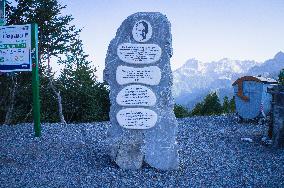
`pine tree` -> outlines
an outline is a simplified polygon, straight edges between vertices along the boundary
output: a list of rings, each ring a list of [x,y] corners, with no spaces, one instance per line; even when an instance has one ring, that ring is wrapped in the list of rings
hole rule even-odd
[[[190,114],[188,110],[184,107],[180,105],[176,104],[174,105],[174,109],[175,117],[178,118],[184,118],[190,116]]]
[[[191,112],[191,113],[193,116],[204,115],[203,108],[204,110],[204,105],[201,101],[200,103],[197,103]]]
[[[65,65],[62,71],[58,80],[61,86],[62,95],[64,99],[63,103],[64,111],[65,116],[68,122],[83,122],[98,121],[107,120],[108,116],[109,108],[110,104],[108,96],[108,91],[104,84],[98,83],[94,74],[96,70],[87,59],[88,56],[83,51],[82,41],[77,38],[72,45],[72,50],[65,54],[65,59],[59,62]]]
[[[15,5],[8,2],[7,5],[7,25],[11,25],[33,23],[37,23],[39,26],[39,52],[41,60],[46,60],[50,57],[54,56],[58,57],[59,55],[64,53],[70,49],[72,41],[78,36],[81,30],[77,29],[74,25],[70,24],[73,19],[72,15],[62,15],[62,11],[67,7],[59,4],[57,0],[15,0]]]
[[[222,104],[223,113],[226,113],[224,114],[229,113],[230,113],[230,102],[227,96],[225,96],[223,100],[223,106]]]
[[[222,113],[222,106],[218,97],[217,93],[215,92],[208,94],[202,102],[196,104],[194,108],[191,113],[193,115],[218,115]]]
[[[280,85],[284,85],[284,69],[282,69],[279,74],[278,79]]]
[[[232,98],[231,99],[229,103],[229,106],[230,108],[229,107],[230,111],[228,112],[233,113],[236,111],[235,97],[234,97]]]
[[[222,112],[222,107],[220,101],[216,92],[214,92],[210,94],[205,97],[204,104],[204,108],[203,106],[204,111],[204,115],[210,115],[221,114]]]
[[[61,97],[60,98],[60,93],[56,87],[54,78],[49,61],[52,57],[58,57],[62,54],[70,51],[72,42],[78,37],[80,30],[70,23],[73,19],[71,15],[62,15],[61,12],[66,7],[59,4],[57,0],[15,0],[13,3],[7,2],[6,7],[7,21],[7,25],[35,23],[39,24],[39,46],[40,68],[41,92],[41,113],[43,121],[57,121],[59,117],[54,117],[56,111],[60,111],[60,109],[55,107]],[[10,88],[15,88],[15,83],[19,86],[15,92],[8,89],[5,93],[1,94],[1,100],[10,102],[1,107],[0,111],[4,111],[8,113],[5,117],[13,117],[13,121],[17,122],[25,120],[30,121],[32,120],[31,113],[32,108],[31,81],[31,77],[30,73],[17,73],[11,79],[7,79],[2,76],[0,78],[0,88],[7,88],[6,84],[3,84],[5,80],[9,82]],[[17,82],[13,82],[13,80],[17,80]]]

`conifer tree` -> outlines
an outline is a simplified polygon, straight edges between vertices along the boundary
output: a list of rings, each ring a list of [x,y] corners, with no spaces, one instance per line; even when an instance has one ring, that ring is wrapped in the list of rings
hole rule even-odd
[[[230,113],[234,113],[236,110],[235,97],[232,97],[230,100],[229,104],[230,108]]]
[[[284,69],[282,69],[279,74],[278,79],[280,85],[284,85]]]
[[[204,104],[202,102],[198,102],[200,103],[197,103],[191,112],[191,114],[195,116],[200,115],[204,115],[203,109],[204,107],[203,108]]]
[[[226,95],[223,100],[223,106],[222,104],[223,113],[230,113],[230,102],[228,97]]]
[[[176,104],[174,105],[174,109],[175,117],[178,118],[184,118],[190,116],[190,114],[188,110],[184,107],[180,105]]]
[[[208,115],[221,114],[222,112],[222,107],[220,101],[216,92],[214,92],[210,94],[205,97],[204,102],[204,115]]]
[[[51,69],[51,65],[57,62],[56,57],[61,58],[62,54],[66,54],[79,49],[74,47],[74,41],[78,41],[78,37],[81,30],[76,28],[71,22],[73,19],[71,15],[63,15],[61,11],[67,7],[62,5],[56,0],[15,0],[12,4],[9,0],[6,5],[7,25],[37,23],[39,27],[39,45],[40,67],[40,76],[41,86],[40,90],[41,104],[41,115],[43,121],[59,121],[64,122],[63,109],[60,109],[60,103],[65,100],[61,97],[60,88],[62,88],[60,84],[54,76],[54,74]],[[1,93],[0,102],[4,105],[0,107],[0,112],[9,113],[1,117],[0,122],[4,122],[5,117],[14,117],[8,122],[32,121],[31,110],[32,112],[31,73],[18,73],[11,77],[0,76],[0,88],[6,88],[6,90],[1,90],[0,95]],[[17,84],[17,90],[13,92],[16,85]]]
[[[109,108],[110,104],[108,96],[108,91],[105,85],[106,84],[98,83],[94,74],[96,69],[91,66],[91,62],[87,60],[88,55],[84,53],[81,40],[78,38],[72,43],[72,47],[69,52],[65,54],[65,59],[61,59],[60,63],[64,64],[65,66],[62,71],[58,80],[61,86],[62,95],[65,100],[63,101],[64,113],[66,118],[68,122],[84,122],[97,121],[108,120],[108,116]]]
[[[218,97],[217,93],[215,92],[208,94],[202,102],[196,104],[194,108],[191,113],[193,115],[217,115],[221,114],[223,110],[222,111],[222,106]]]

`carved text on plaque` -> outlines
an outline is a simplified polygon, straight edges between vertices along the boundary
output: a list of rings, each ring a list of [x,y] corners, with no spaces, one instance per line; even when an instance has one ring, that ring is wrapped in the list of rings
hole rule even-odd
[[[122,106],[154,106],[156,103],[156,97],[152,90],[142,85],[131,85],[122,89],[118,94],[116,98],[117,103]]]
[[[161,48],[158,45],[154,44],[137,44],[127,43],[123,43],[119,45],[117,49],[117,54],[121,60],[127,63],[136,64],[149,64],[157,62],[159,60],[160,60],[162,52]]]
[[[150,85],[157,85],[160,83],[161,77],[161,72],[160,68],[156,66],[152,66],[140,68],[137,68],[125,66],[118,66],[116,73],[116,79],[119,85],[120,84],[121,85],[133,83],[138,83]]]
[[[120,126],[121,126],[128,129],[147,129],[151,128],[156,125],[157,120],[157,116],[156,112],[153,111],[148,109],[142,108],[127,108],[119,111],[116,116],[118,122]]]

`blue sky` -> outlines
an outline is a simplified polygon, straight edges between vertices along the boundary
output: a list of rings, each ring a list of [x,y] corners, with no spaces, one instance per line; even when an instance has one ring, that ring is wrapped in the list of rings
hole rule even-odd
[[[157,11],[165,14],[168,18],[172,25],[173,44],[174,54],[171,60],[172,69],[174,70],[178,68],[190,58],[195,58],[202,61],[216,61],[225,57],[235,59],[243,60],[248,59],[252,60],[263,61],[273,57],[279,50],[284,51],[284,0],[59,0],[62,4],[66,4],[67,8],[63,14],[72,14],[75,19],[73,23],[78,27],[83,29],[81,36],[85,46],[86,51],[98,69],[97,75],[101,81],[102,77],[102,71],[104,67],[104,61],[108,45],[111,39],[114,38],[117,29],[126,17],[136,12],[147,11]]]

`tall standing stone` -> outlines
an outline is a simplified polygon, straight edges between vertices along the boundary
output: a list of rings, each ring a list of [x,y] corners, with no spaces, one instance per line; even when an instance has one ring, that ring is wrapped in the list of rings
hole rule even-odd
[[[179,164],[178,153],[178,148],[176,142],[177,122],[173,112],[174,103],[171,90],[172,84],[172,72],[170,66],[170,59],[172,55],[172,39],[170,29],[170,24],[166,17],[160,13],[152,13],[145,12],[134,14],[128,17],[122,24],[117,31],[116,36],[111,42],[108,49],[106,60],[106,66],[104,72],[104,80],[107,81],[110,87],[110,97],[111,103],[110,116],[111,126],[108,131],[110,150],[110,154],[113,160],[123,169],[137,169],[142,166],[143,160],[151,166],[158,169],[164,170],[177,169]]]

